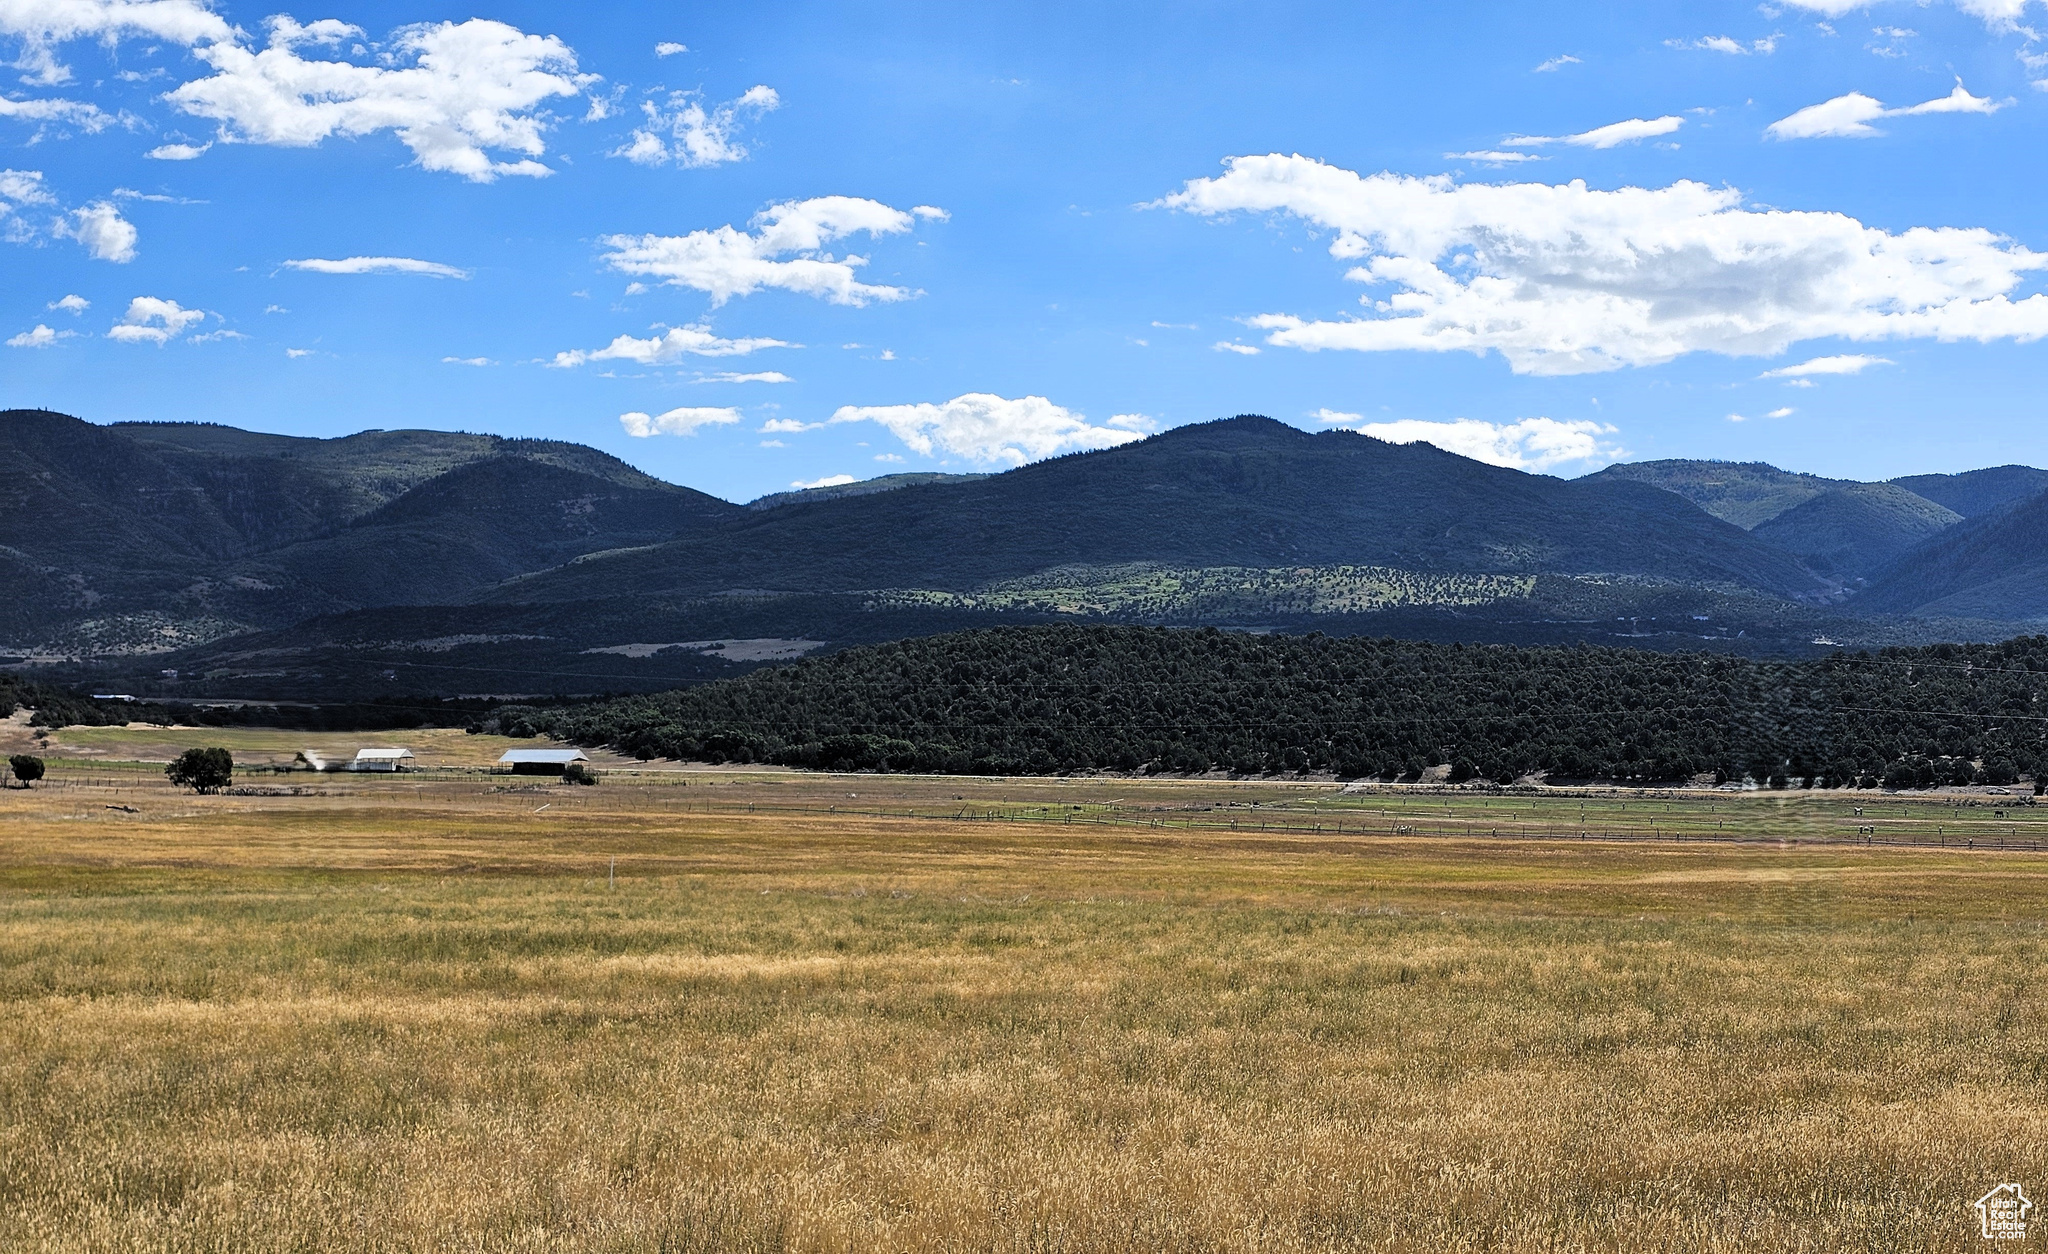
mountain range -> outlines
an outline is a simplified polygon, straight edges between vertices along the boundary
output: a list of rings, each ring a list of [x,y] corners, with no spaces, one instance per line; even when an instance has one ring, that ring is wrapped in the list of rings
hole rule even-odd
[[[580,445],[436,431],[370,431],[326,441],[199,424],[94,424],[42,410],[0,413],[11,456],[0,468],[0,649],[87,676],[199,695],[610,690],[687,683],[809,651],[977,624],[1102,619],[1512,643],[1603,642],[1801,652],[1823,639],[1875,644],[2017,634],[2048,615],[2048,472],[2018,465],[1873,483],[1832,480],[1757,464],[1663,461],[1619,465],[1573,481],[1499,468],[1420,444],[1394,445],[1343,430],[1313,434],[1254,415],[1183,427],[1123,447],[1056,458],[997,475],[903,475],[733,503],[653,478]]]

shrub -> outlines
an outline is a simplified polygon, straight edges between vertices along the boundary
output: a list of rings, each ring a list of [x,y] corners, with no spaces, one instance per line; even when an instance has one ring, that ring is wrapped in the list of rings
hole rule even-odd
[[[16,779],[20,781],[25,788],[45,776],[45,764],[40,757],[23,754],[11,756],[8,760],[8,764]]]
[[[599,775],[582,763],[570,763],[564,768],[562,777],[565,782],[589,786],[593,786],[599,783]]]
[[[232,783],[233,763],[231,755],[226,748],[187,749],[165,768],[165,774],[174,785],[189,787],[200,793],[217,792]]]

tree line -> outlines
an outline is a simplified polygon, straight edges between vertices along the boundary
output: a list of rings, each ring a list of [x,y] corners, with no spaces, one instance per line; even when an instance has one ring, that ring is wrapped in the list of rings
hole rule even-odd
[[[1712,776],[1782,787],[1922,786],[1940,783],[2006,783],[2048,774],[2048,636],[1779,661],[1587,646],[1526,648],[1115,626],[991,628],[853,649],[690,689],[550,708],[503,706],[470,729],[555,738],[639,756],[833,769],[988,774],[1049,774],[1093,771],[1258,774],[1316,772],[1351,778],[1412,779],[1447,764],[1449,780],[1506,783],[1529,776],[1651,784]]]

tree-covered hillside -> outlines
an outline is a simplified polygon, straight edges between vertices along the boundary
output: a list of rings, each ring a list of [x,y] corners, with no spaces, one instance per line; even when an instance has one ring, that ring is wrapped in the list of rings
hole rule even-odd
[[[807,767],[987,773],[1049,773],[1092,770],[1253,773],[1300,770],[1395,778],[1449,763],[1453,779],[1515,780],[1528,774],[1657,782],[1705,774],[1832,786],[1855,783],[2010,782],[2048,767],[2048,637],[1787,662],[1602,648],[1513,648],[1144,628],[1064,626],[973,631],[848,651],[694,689],[547,711],[505,708],[491,726],[519,733],[538,731],[648,757],[774,762]]]

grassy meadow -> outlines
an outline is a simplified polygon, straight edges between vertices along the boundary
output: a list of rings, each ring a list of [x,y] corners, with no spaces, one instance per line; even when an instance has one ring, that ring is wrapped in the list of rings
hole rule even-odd
[[[595,789],[444,770],[396,777],[249,777],[257,795],[193,797],[101,757],[56,760],[48,785],[0,793],[0,1249],[43,1251],[1702,1251],[1977,1250],[1974,1199],[2006,1179],[2048,1192],[2048,1025],[2035,989],[2048,951],[2048,856],[2028,852],[2034,808],[1844,797],[1458,798],[1348,793],[1329,785],[1200,781],[900,779],[706,771],[616,773]],[[1865,825],[1908,836],[1970,832],[1976,849],[1850,845]],[[1600,840],[1634,823],[1667,839]]]

